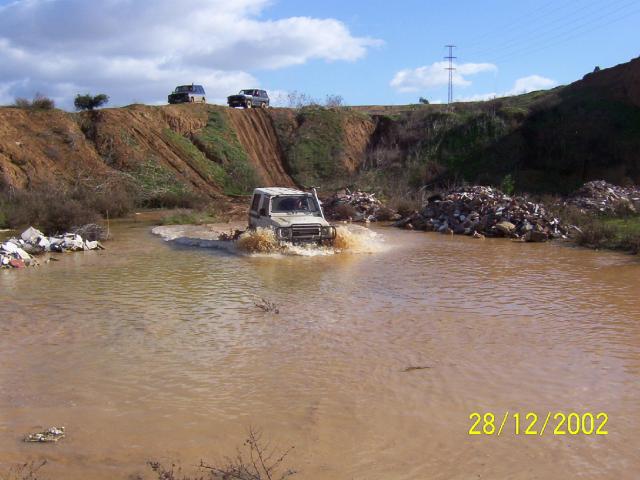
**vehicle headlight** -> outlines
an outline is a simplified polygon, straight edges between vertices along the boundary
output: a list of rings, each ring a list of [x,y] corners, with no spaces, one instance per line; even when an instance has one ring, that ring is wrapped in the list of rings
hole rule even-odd
[[[322,227],[322,236],[323,238],[327,238],[334,239],[336,236],[336,231],[335,227],[331,226],[326,226]]]
[[[276,229],[276,236],[280,239],[287,239],[291,237],[291,228],[289,227],[281,227]]]

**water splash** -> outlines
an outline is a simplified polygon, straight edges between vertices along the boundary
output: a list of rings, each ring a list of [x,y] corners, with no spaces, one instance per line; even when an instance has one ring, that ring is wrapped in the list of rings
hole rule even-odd
[[[381,236],[377,233],[367,228],[354,225],[343,225],[337,227],[337,235],[333,245],[333,249],[339,252],[362,253],[375,253],[383,251],[386,247]]]
[[[241,235],[236,242],[236,246],[239,251],[250,253],[269,253],[277,251],[279,247],[274,231],[270,229],[262,228],[259,227],[254,230],[248,230]]]
[[[277,241],[273,230],[265,228],[258,228],[254,230],[244,232],[236,242],[217,240],[217,234],[210,230],[198,231],[204,227],[171,226],[154,228],[153,233],[162,236],[165,240],[185,246],[222,249],[232,253],[248,254],[254,256],[322,256],[346,253],[360,254],[382,252],[386,247],[381,235],[367,228],[356,225],[349,224],[336,226],[337,235],[333,245],[329,246],[319,246],[315,244],[300,244],[296,245],[288,243],[281,244]]]
[[[285,243],[280,246],[272,230],[260,228],[253,231],[248,231],[241,235],[237,242],[237,250],[251,254],[273,254],[303,256],[319,256],[343,253],[373,253],[382,251],[385,246],[380,235],[364,227],[353,225],[341,225],[336,228],[336,238],[332,246],[321,246],[314,244],[295,244]]]

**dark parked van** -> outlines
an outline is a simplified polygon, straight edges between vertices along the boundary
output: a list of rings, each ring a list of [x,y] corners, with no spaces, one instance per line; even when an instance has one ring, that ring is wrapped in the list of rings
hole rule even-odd
[[[206,103],[205,91],[202,85],[196,85],[193,84],[189,85],[184,85],[176,87],[174,91],[168,96],[168,104],[187,103],[196,103],[194,102]]]

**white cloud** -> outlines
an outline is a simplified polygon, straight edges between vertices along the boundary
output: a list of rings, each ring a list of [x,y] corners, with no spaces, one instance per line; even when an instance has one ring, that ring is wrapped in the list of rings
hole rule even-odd
[[[490,93],[478,94],[457,99],[455,101],[464,102],[469,102],[490,100],[495,98],[508,96],[519,95],[539,90],[553,88],[559,84],[555,80],[538,75],[531,75],[529,76],[520,78],[515,81],[513,87],[509,90],[505,92],[499,93],[494,92]]]
[[[412,69],[406,69],[398,71],[389,84],[399,92],[415,92],[441,86],[448,84],[449,77],[448,66],[448,62],[443,61]],[[456,69],[453,73],[452,79],[454,86],[465,87],[470,86],[472,82],[465,77],[475,75],[482,73],[497,71],[497,67],[490,63],[465,63],[453,65]]]
[[[558,83],[554,80],[538,75],[532,75],[517,79],[512,89],[507,93],[510,95],[517,95],[539,90],[548,89],[556,86]]]
[[[0,8],[0,91],[3,99],[7,96],[31,96],[36,90],[63,99],[68,106],[72,100],[68,95],[86,91],[108,93],[116,105],[133,101],[161,102],[175,84],[191,82],[204,83],[209,100],[223,100],[229,93],[259,85],[259,81],[249,72],[260,69],[273,69],[302,64],[314,59],[328,61],[354,61],[363,57],[369,48],[382,42],[371,38],[353,36],[345,24],[337,20],[297,17],[270,20],[260,19],[270,0],[204,0],[190,5],[168,0],[104,0],[96,3],[83,0],[29,0],[10,3]]]

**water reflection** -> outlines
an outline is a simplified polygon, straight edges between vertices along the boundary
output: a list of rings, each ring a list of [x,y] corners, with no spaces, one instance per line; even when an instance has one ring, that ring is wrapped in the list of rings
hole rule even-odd
[[[65,424],[70,435],[53,448],[36,451],[50,460],[53,478],[123,478],[141,468],[147,458],[180,457],[192,464],[202,458],[232,454],[248,423],[260,425],[278,441],[297,446],[292,460],[307,478],[468,478],[479,473],[490,478],[506,478],[526,465],[526,475],[548,478],[626,478],[640,466],[633,447],[639,425],[637,400],[640,389],[640,266],[636,257],[546,245],[526,245],[381,229],[389,248],[381,253],[314,257],[243,257],[208,249],[172,246],[150,235],[146,226],[116,228],[117,239],[106,252],[64,256],[59,262],[34,270],[0,273],[2,316],[0,323],[0,461],[22,461],[35,453],[18,438],[36,425]],[[604,439],[573,437],[476,439],[466,435],[471,410],[607,410],[616,434]],[[263,313],[253,305],[258,296],[278,303],[280,315]],[[431,368],[404,372],[409,365]]]

